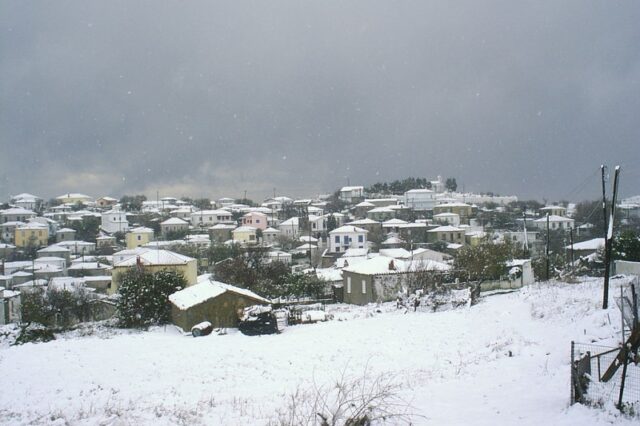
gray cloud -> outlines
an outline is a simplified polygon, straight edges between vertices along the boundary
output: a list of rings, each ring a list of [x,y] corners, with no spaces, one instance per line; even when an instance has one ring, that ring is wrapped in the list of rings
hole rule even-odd
[[[70,191],[116,195],[144,191],[149,195],[241,196],[245,190],[256,200],[272,192],[300,195],[327,192],[347,183],[369,183],[408,176],[456,176],[467,190],[499,192],[539,198],[586,198],[597,194],[596,170],[600,163],[623,164],[622,194],[635,195],[640,181],[640,129],[636,123],[640,104],[640,6],[636,1],[602,2],[514,2],[334,1],[314,2],[275,1],[222,2],[3,2],[0,22],[0,196],[25,191],[51,196]],[[582,193],[571,193],[571,189],[593,174],[592,183]]]

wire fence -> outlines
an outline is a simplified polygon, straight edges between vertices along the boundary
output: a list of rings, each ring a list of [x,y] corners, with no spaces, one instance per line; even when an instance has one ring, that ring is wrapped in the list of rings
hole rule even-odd
[[[612,403],[625,412],[640,416],[640,372],[639,357],[632,353],[623,353],[620,348],[615,348],[591,344],[572,342],[571,347],[571,402],[595,406],[602,406]],[[623,360],[626,354],[628,362],[625,369]]]

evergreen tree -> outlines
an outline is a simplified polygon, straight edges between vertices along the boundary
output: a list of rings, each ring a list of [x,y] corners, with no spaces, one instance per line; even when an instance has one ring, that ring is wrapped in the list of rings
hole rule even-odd
[[[121,276],[117,306],[119,324],[124,327],[145,327],[169,322],[171,310],[168,298],[170,294],[182,289],[187,285],[183,276],[177,272],[165,270],[153,273],[147,272],[142,268],[135,268],[128,271]]]
[[[640,262],[640,240],[634,232],[630,231],[626,231],[614,240],[613,249],[613,259]]]
[[[457,183],[455,178],[451,177],[446,179],[445,184],[446,189],[451,192],[455,192],[457,189]]]

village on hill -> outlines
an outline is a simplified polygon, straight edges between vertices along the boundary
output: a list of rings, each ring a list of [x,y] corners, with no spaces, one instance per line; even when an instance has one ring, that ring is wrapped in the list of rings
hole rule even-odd
[[[175,339],[204,336],[230,344],[229,349],[263,357],[242,335],[254,336],[294,352],[300,348],[311,352],[306,356],[315,367],[327,370],[330,359],[343,358],[332,366],[343,369],[356,356],[355,366],[369,374],[369,366],[381,375],[386,367],[403,376],[409,371],[389,367],[403,356],[383,349],[382,335],[407,321],[408,332],[436,327],[433,335],[419,335],[417,344],[401,330],[386,342],[438,357],[422,338],[437,346],[452,337],[459,351],[475,351],[497,337],[505,323],[483,315],[507,315],[512,327],[532,327],[531,341],[518,330],[496,353],[475,361],[447,359],[443,375],[471,374],[468,362],[480,363],[484,372],[493,361],[504,367],[509,358],[530,352],[529,344],[547,347],[546,337],[565,346],[553,349],[553,375],[570,363],[559,355],[572,340],[581,338],[554,322],[554,336],[544,335],[543,314],[571,322],[572,299],[586,291],[594,298],[587,311],[596,318],[601,277],[613,275],[611,297],[624,293],[640,273],[640,199],[634,197],[615,203],[615,237],[612,241],[612,271],[605,271],[606,244],[602,202],[577,200],[544,204],[511,196],[459,192],[454,178],[413,178],[368,186],[346,186],[330,194],[301,199],[275,195],[262,201],[229,198],[207,199],[164,197],[152,200],[143,195],[95,198],[81,193],[67,193],[48,200],[28,193],[12,196],[0,208],[0,352],[4,371],[22,347],[54,348],[51,357],[64,357],[64,347],[87,332],[115,345],[114,350],[129,353],[122,345],[176,345]],[[224,402],[186,415],[187,422],[205,422],[204,412],[226,419],[232,424],[248,424],[251,418],[274,423],[273,413],[283,408],[270,396],[241,386],[228,392],[246,392],[256,399],[240,415],[220,393],[214,396]],[[622,319],[598,325],[590,342],[615,347],[624,341],[624,313],[612,302],[606,313]],[[103,412],[79,414],[87,405],[61,410],[60,418],[70,421],[111,421],[103,402],[93,401]],[[18,413],[3,403],[0,414],[14,416],[18,423],[43,420],[44,407]],[[483,341],[469,343],[459,336],[479,326],[455,314],[463,311],[470,321],[499,321],[484,332],[476,330]],[[556,400],[557,425],[592,416],[576,409],[562,413]],[[354,332],[376,342],[367,351],[353,349]],[[398,417],[408,423],[430,415],[419,407]],[[507,308],[512,303],[543,310],[539,318]],[[121,407],[125,421],[149,414]],[[169,425],[179,421],[178,410],[158,416]],[[87,381],[78,380],[66,393],[86,392]],[[308,346],[313,339],[336,339],[335,347],[328,341],[313,349]],[[239,368],[221,352],[220,365],[227,369]],[[407,401],[409,378],[402,378],[400,395]],[[296,373],[294,368],[284,375],[289,393]],[[442,382],[427,392],[455,392]],[[606,424],[615,413],[611,409],[595,417]],[[277,352],[266,355],[268,364],[287,356]],[[632,408],[640,392],[626,391]],[[446,322],[461,324],[446,337]],[[186,363],[202,349],[193,347],[193,355],[180,354]],[[251,370],[237,374],[241,382],[246,375],[267,373]],[[190,401],[200,404],[204,389]],[[562,315],[553,314],[551,306],[567,311]],[[639,375],[635,365],[623,374]],[[635,327],[630,323],[627,336],[632,340]],[[407,362],[413,370],[422,368],[415,361]],[[33,384],[25,384],[24,392],[34,392]],[[135,362],[123,361],[131,368],[142,368]],[[351,351],[333,353],[341,345]],[[552,301],[553,294],[562,294],[561,301]],[[426,387],[426,377],[414,385]],[[130,398],[145,398],[134,390]],[[190,411],[187,397],[180,402]],[[138,335],[125,330],[147,330]],[[371,330],[360,322],[369,319]]]

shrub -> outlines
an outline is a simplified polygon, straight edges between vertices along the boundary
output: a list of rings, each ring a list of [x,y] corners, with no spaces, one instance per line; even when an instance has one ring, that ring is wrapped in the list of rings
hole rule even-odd
[[[170,294],[182,289],[186,286],[186,281],[182,275],[173,271],[160,271],[153,273],[147,272],[143,269],[136,268],[128,271],[122,275],[118,292],[119,296],[117,304],[117,316],[119,325],[126,327],[147,327],[151,325],[163,324],[169,322],[171,312],[168,298]]]

